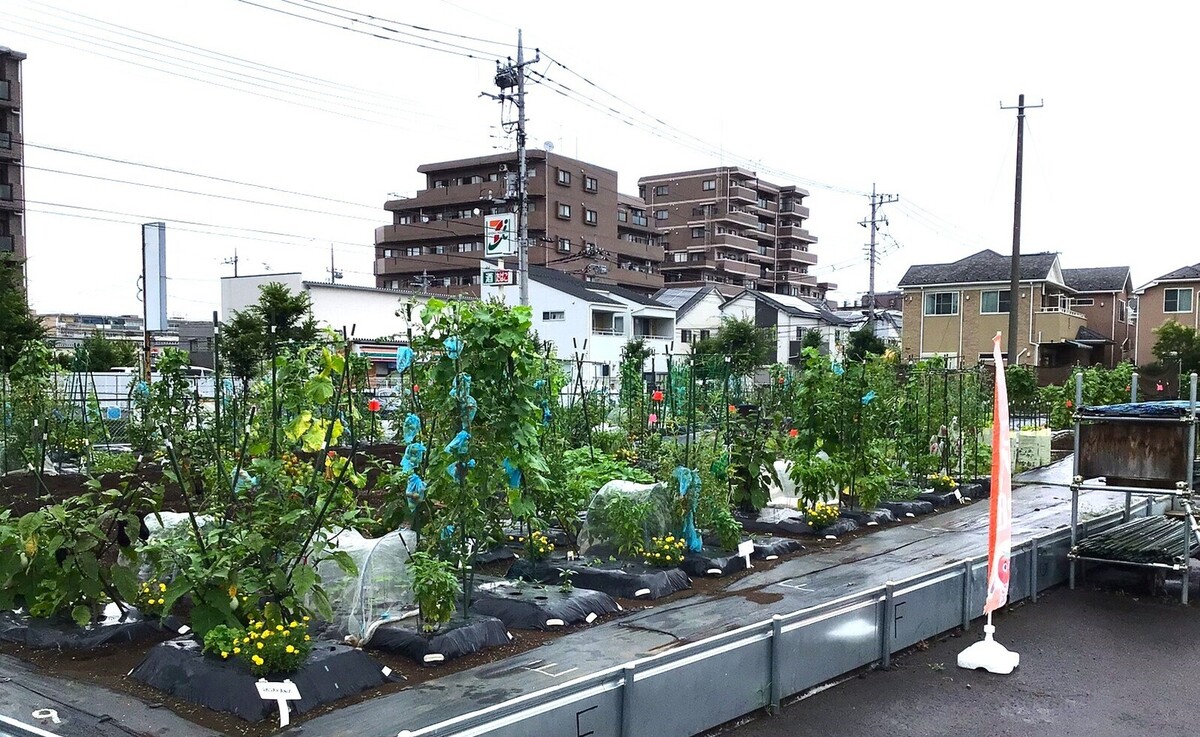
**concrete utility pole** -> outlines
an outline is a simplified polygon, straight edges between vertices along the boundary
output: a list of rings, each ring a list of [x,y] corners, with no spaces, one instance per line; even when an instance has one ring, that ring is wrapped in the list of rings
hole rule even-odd
[[[498,66],[495,81],[502,91],[499,97],[502,103],[506,97],[503,90],[516,87],[516,94],[507,97],[514,102],[517,109],[517,124],[516,133],[518,162],[517,187],[518,254],[519,292],[521,305],[529,305],[528,271],[529,265],[527,162],[526,153],[526,115],[525,100],[526,66],[540,62],[540,53],[535,48],[535,59],[525,61],[522,30],[518,28],[518,43],[516,61],[505,66]]]
[[[232,265],[234,271],[233,275],[236,279],[238,276],[238,268],[239,258],[236,248],[234,254],[232,258],[227,258],[222,261],[223,265]]]
[[[899,201],[899,195],[877,193],[875,184],[873,182],[870,198],[871,214],[869,220],[860,221],[859,225],[870,228],[870,240],[868,245],[869,261],[869,287],[867,309],[868,307],[868,322],[873,325],[874,321],[875,301],[875,273],[878,260],[877,249],[877,223],[882,222],[887,223],[887,219],[878,217],[878,208],[885,204],[893,203]]]
[[[1018,106],[1004,106],[1001,102],[1001,109],[1017,109],[1017,134],[1014,207],[1013,238],[1010,278],[1010,296],[1008,330],[1008,365],[1016,365],[1018,357],[1018,322],[1020,263],[1020,238],[1022,195],[1023,149],[1023,131],[1025,110],[1043,107],[1042,101],[1036,105],[1025,105],[1025,94],[1019,94]]]
[[[330,266],[328,270],[330,274],[330,284],[335,284],[337,279],[343,278],[343,272],[335,267],[334,254],[334,248],[331,243],[330,252]]]

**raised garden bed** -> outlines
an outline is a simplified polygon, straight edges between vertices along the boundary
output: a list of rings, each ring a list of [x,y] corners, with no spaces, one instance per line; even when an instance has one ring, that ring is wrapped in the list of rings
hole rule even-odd
[[[563,570],[570,571],[570,580],[575,587],[601,591],[615,598],[652,600],[667,596],[691,587],[691,581],[686,573],[678,568],[667,569],[657,568],[631,561],[590,559],[569,561],[563,558],[541,561],[519,560],[509,569],[508,578],[555,584],[561,583]]]
[[[517,581],[493,581],[481,584],[474,590],[473,611],[498,618],[511,628],[529,630],[543,630],[583,623],[590,624],[599,618],[620,611],[620,605],[610,596],[604,592],[572,586],[569,590],[546,584],[528,584]]]
[[[385,622],[376,629],[367,644],[368,649],[381,650],[401,654],[418,663],[435,663],[451,660],[483,651],[488,648],[509,644],[514,639],[504,623],[495,617],[472,613],[464,618],[460,613],[449,623],[432,633],[423,632],[415,618]]]

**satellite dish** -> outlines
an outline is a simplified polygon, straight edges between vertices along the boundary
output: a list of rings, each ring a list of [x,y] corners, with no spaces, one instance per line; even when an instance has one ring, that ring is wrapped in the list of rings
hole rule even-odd
[[[544,141],[544,150],[547,152],[552,152],[554,149],[554,145],[552,141]]]

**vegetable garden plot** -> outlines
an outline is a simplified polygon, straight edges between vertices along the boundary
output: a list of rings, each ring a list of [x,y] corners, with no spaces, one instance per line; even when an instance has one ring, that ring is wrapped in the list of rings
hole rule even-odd
[[[562,559],[546,561],[532,561],[523,559],[516,562],[510,569],[508,575],[510,579],[520,579],[558,585],[566,576],[575,587],[600,591],[614,598],[654,600],[690,588],[692,583],[686,573],[678,568],[661,569],[631,561],[591,559],[569,561]]]
[[[482,651],[489,647],[507,645],[513,638],[502,621],[494,617],[480,614],[471,614],[467,616],[459,615],[449,622],[441,625],[436,631],[427,631],[414,619],[384,622],[375,629],[369,644],[370,648],[402,654],[419,663],[434,663],[457,658]]]
[[[511,628],[542,630],[582,623],[590,624],[599,618],[620,611],[620,606],[612,597],[603,592],[576,587],[569,583],[556,586],[505,581],[492,581],[480,585],[476,590],[473,605],[474,611],[498,618]]]

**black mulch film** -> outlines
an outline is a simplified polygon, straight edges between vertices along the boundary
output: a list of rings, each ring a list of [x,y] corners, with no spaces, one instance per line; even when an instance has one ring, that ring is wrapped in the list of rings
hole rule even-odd
[[[244,663],[233,659],[225,660],[201,653],[201,646],[190,638],[180,638],[162,643],[152,648],[130,674],[133,679],[188,702],[214,710],[233,714],[247,721],[256,722],[278,713],[278,703],[261,699],[255,685],[258,679]],[[272,681],[290,679],[298,688],[302,699],[288,702],[296,713],[301,714],[320,706],[383,684],[387,679],[381,666],[362,651],[341,644],[318,642],[303,668],[292,674],[267,676]]]
[[[742,526],[746,533],[773,534],[810,535],[816,534],[810,525],[803,520],[802,516],[799,512],[795,512],[793,517],[780,515],[778,519],[771,521],[760,520],[757,515],[749,514],[734,510],[734,517]]]
[[[473,614],[466,618],[457,612],[454,619],[434,633],[423,633],[415,618],[384,623],[377,628],[366,647],[401,654],[417,662],[430,663],[453,659],[478,652],[490,647],[506,645],[513,639],[504,623],[496,617]]]
[[[930,514],[934,511],[934,506],[930,501],[916,500],[910,501],[888,501],[880,502],[878,506],[883,509],[888,509],[898,518],[903,518],[920,516]]]
[[[473,592],[472,611],[498,618],[510,628],[530,630],[546,630],[579,623],[590,623],[602,616],[620,611],[620,607],[612,597],[603,592],[573,586],[569,591],[563,591],[559,585],[503,581],[481,584]]]
[[[725,575],[731,573],[746,570],[746,560],[734,552],[724,551],[714,547],[704,546],[700,552],[686,554],[680,568],[690,576],[696,577]]]
[[[918,500],[930,502],[936,508],[941,508],[962,503],[964,494],[958,489],[948,491],[924,491],[917,495]]]
[[[107,624],[94,624],[87,627],[80,627],[68,618],[42,619],[10,611],[0,612],[0,640],[38,649],[50,649],[88,651],[107,645],[134,642],[160,635],[165,631],[174,632],[179,625],[172,617],[163,622],[141,619],[136,610],[130,610],[126,621]]]
[[[887,523],[893,523],[898,520],[891,510],[881,507],[870,510],[843,510],[840,515],[841,517],[853,520],[861,527],[881,526]]]
[[[577,560],[553,559],[546,561],[532,561],[521,558],[509,569],[508,577],[553,584],[560,583],[563,569],[572,571],[571,581],[574,587],[601,591],[615,598],[639,599],[657,599],[692,587],[688,574],[678,568],[660,569],[629,561],[605,561],[595,560],[591,566]]]
[[[821,537],[840,537],[845,534],[859,530],[859,525],[855,520],[843,517],[840,517],[833,523],[817,531],[817,535]]]
[[[788,538],[778,538],[766,536],[752,538],[754,546],[754,552],[751,558],[765,560],[772,560],[783,555],[804,550],[804,545],[800,541]]]

